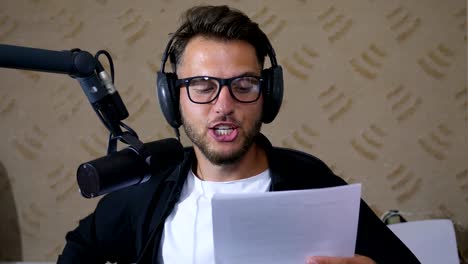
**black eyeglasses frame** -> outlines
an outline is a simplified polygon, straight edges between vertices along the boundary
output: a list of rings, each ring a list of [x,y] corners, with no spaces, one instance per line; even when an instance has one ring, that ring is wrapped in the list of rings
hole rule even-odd
[[[263,80],[260,76],[250,75],[242,75],[229,78],[226,79],[209,76],[195,76],[181,79],[177,79],[175,83],[176,88],[180,88],[185,87],[187,91],[187,94],[191,102],[198,104],[206,104],[210,103],[214,101],[218,98],[221,91],[224,86],[228,86],[227,87],[232,98],[239,102],[244,103],[251,103],[259,100],[260,96],[262,92]],[[192,99],[188,88],[191,81],[197,78],[204,78],[218,81],[219,86],[218,90],[215,96],[210,100],[206,102],[197,102]],[[257,97],[253,100],[245,101],[240,100],[236,97],[232,91],[231,84],[235,79],[246,78],[244,77],[256,78],[259,82],[259,89]]]

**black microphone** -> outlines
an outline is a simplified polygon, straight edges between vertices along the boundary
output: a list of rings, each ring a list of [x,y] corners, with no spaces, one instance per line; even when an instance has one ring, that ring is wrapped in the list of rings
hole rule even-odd
[[[153,175],[168,169],[176,165],[182,161],[184,156],[183,148],[179,141],[173,138],[168,138],[143,144],[145,150],[150,156],[146,159],[138,154],[136,150],[130,147],[108,155],[80,165],[77,171],[77,180],[82,195],[86,198],[91,198],[127,187],[133,185],[144,183]]]
[[[10,45],[0,44],[0,67],[39,71],[57,73],[67,74],[78,77],[86,77],[92,75],[95,69],[95,59],[90,53],[83,51],[74,52],[70,51],[56,51]]]

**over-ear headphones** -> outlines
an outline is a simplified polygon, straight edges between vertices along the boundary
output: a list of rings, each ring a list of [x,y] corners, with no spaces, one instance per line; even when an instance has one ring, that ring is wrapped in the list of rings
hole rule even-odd
[[[169,125],[175,128],[179,128],[182,124],[181,116],[179,108],[179,95],[180,89],[175,85],[178,78],[176,74],[177,73],[165,72],[165,65],[172,52],[171,48],[176,34],[174,34],[168,43],[163,54],[161,64],[161,70],[157,72],[157,91],[160,107]],[[269,123],[273,121],[280,109],[283,97],[283,74],[282,67],[277,64],[276,56],[273,48],[267,37],[265,37],[266,43],[267,54],[270,59],[271,67],[266,69],[263,69],[261,74],[262,82],[263,106],[262,123]]]

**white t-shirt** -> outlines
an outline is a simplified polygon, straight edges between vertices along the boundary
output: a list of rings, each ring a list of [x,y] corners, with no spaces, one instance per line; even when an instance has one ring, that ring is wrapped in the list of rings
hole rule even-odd
[[[159,251],[159,261],[162,263],[178,263],[207,264],[214,263],[214,252],[212,222],[211,199],[215,193],[250,193],[267,192],[270,187],[271,181],[269,169],[255,176],[246,179],[224,182],[218,182],[202,181],[190,171],[182,190],[180,198],[169,217],[166,219]]]

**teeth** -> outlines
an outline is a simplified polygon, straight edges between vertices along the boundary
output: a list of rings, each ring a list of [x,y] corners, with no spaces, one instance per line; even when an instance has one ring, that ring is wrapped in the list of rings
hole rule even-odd
[[[233,129],[231,127],[227,126],[219,126],[214,129],[216,135],[221,136],[228,135],[233,132]]]
[[[225,129],[221,130],[217,129],[219,130],[215,130],[215,133],[218,135],[222,136],[227,135],[231,133],[232,133],[233,129]]]
[[[229,126],[223,125],[219,125],[221,126],[218,126],[214,129],[223,129],[221,130],[227,129],[231,129],[231,127]]]

